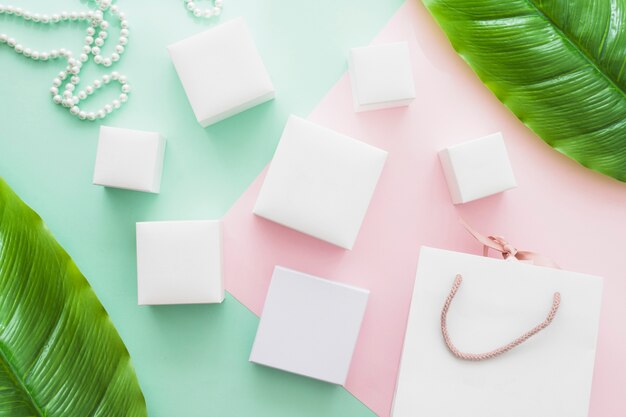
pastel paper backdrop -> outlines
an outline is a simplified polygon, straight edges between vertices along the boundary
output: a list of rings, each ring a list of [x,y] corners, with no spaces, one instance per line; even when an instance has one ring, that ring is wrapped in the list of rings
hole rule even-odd
[[[346,388],[380,416],[387,417],[390,412],[420,244],[471,253],[481,253],[481,246],[459,225],[458,218],[462,216],[482,233],[502,235],[519,248],[537,251],[550,256],[564,269],[605,276],[605,291],[590,416],[602,417],[626,414],[626,399],[621,393],[626,383],[626,358],[621,354],[626,348],[626,258],[623,254],[623,241],[626,230],[626,185],[583,168],[547,146],[511,114],[489,91],[457,55],[421,3],[411,0],[404,5],[375,39],[374,43],[408,40],[412,53],[417,98],[410,107],[365,113],[354,113],[349,79],[344,76],[308,117],[313,121],[389,151],[387,162],[354,249],[346,251],[254,216],[252,209],[264,176],[263,172],[225,217],[225,276],[227,289],[254,312],[260,314],[274,265],[278,264],[371,290],[370,299]],[[436,153],[445,146],[496,132],[503,132],[518,184],[517,189],[458,207],[453,207]]]

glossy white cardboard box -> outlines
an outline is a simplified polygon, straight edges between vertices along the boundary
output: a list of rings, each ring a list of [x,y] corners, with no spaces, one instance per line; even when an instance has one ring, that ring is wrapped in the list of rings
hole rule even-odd
[[[404,106],[408,106],[415,98],[416,94],[408,44],[404,42],[398,42],[351,49],[349,56],[349,74],[351,82],[355,109],[357,112]]]
[[[253,36],[243,18],[236,18],[174,44],[168,47],[169,53],[197,120],[203,128],[274,98],[274,87],[254,42]]]
[[[430,248],[422,246],[420,255],[394,404],[393,417],[434,417],[469,416],[492,417],[587,417],[590,397],[602,296],[602,278],[551,268]],[[551,324],[524,343],[496,358],[476,362],[458,359],[448,349],[443,339],[440,321],[442,308],[457,274],[462,274],[463,281],[450,307],[447,318],[449,335],[458,349],[465,352],[480,353],[491,351],[510,342],[543,321],[550,310],[555,291],[561,294],[560,306]]]
[[[222,303],[224,296],[222,269],[222,252],[221,221],[166,221],[162,222],[140,222],[136,224],[138,291],[138,305],[181,304]]]
[[[160,193],[161,180],[166,141],[159,133],[101,126],[100,131],[93,177],[93,184],[110,187],[155,193]]]
[[[274,271],[249,361],[332,383],[341,385],[345,383],[369,296],[369,291],[277,266]]]
[[[502,134],[498,132],[484,137],[448,147],[439,152],[439,157],[448,186],[453,203],[458,204],[464,203],[499,193],[513,188],[517,186]]]
[[[287,123],[263,184],[253,211],[257,215],[349,250],[353,247],[387,157],[387,152],[372,146],[295,116],[291,116]]]

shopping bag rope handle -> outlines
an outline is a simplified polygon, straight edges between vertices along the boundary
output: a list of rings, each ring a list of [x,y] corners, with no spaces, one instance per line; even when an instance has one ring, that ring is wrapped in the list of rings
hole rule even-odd
[[[490,352],[480,353],[466,353],[459,350],[453,343],[448,332],[447,325],[447,315],[451,304],[462,282],[462,277],[459,273],[455,279],[450,292],[444,304],[441,314],[441,330],[445,343],[452,354],[458,358],[463,360],[476,361],[480,361],[494,358],[507,352],[513,349],[526,341],[550,325],[556,315],[560,305],[561,297],[559,292],[554,292],[552,306],[545,320],[530,330],[511,342]]]

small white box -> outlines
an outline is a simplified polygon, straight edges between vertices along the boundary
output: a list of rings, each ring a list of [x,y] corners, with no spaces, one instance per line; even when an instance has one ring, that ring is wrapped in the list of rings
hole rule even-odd
[[[255,214],[275,222],[347,249],[353,247],[387,157],[387,152],[292,115],[287,123],[254,208]]]
[[[155,193],[159,193],[160,189],[165,147],[165,141],[159,133],[101,126],[93,178],[93,184],[118,188]]]
[[[166,221],[164,222],[140,222],[136,224],[137,250],[138,298],[138,305],[181,304],[221,303],[224,298],[222,271],[221,221]]]
[[[408,44],[404,42],[399,42],[351,49],[349,57],[349,71],[352,87],[355,108],[357,112],[396,107],[407,106],[416,96]]]
[[[253,38],[243,18],[237,18],[169,46],[168,50],[198,122],[205,127],[274,98],[274,87],[255,45]]]
[[[277,266],[274,271],[249,361],[256,363],[340,385],[345,383],[367,303],[369,291],[323,279]]]
[[[481,138],[445,148],[439,152],[439,156],[452,199],[454,204],[465,203],[505,191],[516,187],[516,182],[504,142],[502,134],[500,132]]]

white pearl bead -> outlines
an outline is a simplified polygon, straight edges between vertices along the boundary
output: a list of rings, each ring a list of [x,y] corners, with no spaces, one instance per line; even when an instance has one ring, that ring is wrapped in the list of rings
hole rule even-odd
[[[123,93],[129,93],[131,90],[131,88],[129,84],[124,84],[121,89]]]
[[[67,72],[63,71],[61,71],[60,73],[59,71],[58,78],[61,80],[65,80],[67,76]]]
[[[49,54],[46,52],[42,52],[40,55],[40,59],[43,61],[47,61],[49,57]]]
[[[94,91],[94,90],[92,86],[88,86],[85,88],[85,92],[89,95],[91,95]]]
[[[126,45],[128,41],[126,37],[122,36],[121,36],[118,41],[120,45]]]
[[[99,55],[101,51],[100,47],[96,46],[91,48],[91,52],[95,57],[95,55]]]
[[[78,98],[81,100],[83,100],[87,98],[87,93],[84,91],[80,91],[78,94]]]
[[[102,80],[103,83],[105,84],[109,84],[111,80],[111,79],[109,75],[103,75]]]
[[[7,38],[7,43],[10,47],[14,47],[16,44],[16,40],[13,38],[9,38],[8,40]]]
[[[85,111],[80,111],[79,114],[79,118],[82,120],[86,119],[87,115]]]
[[[107,30],[109,27],[109,23],[106,21],[104,21],[100,23],[100,28],[103,30]]]
[[[83,54],[80,55],[79,58],[81,62],[87,62],[88,60],[88,55],[83,53]]]
[[[5,34],[0,34],[0,43],[6,43],[8,39],[8,36]]]
[[[88,27],[86,31],[88,36],[94,36],[96,31],[95,32],[95,28],[91,27]]]
[[[112,62],[110,58],[104,58],[102,64],[106,67],[108,67],[112,65]]]
[[[97,64],[101,64],[103,60],[103,57],[100,55],[96,55],[94,58],[94,62]]]
[[[113,5],[110,7],[110,11],[114,14],[116,14],[119,10],[119,9],[117,5]]]
[[[126,94],[122,93],[121,95],[120,93],[119,99],[122,103],[126,102],[128,100],[128,96]]]
[[[48,15],[44,14],[41,17],[41,22],[45,24],[48,24],[50,21],[50,17]]]
[[[120,45],[116,45],[115,49],[118,54],[120,54],[124,53],[125,49],[124,46]]]
[[[119,61],[120,57],[120,55],[116,53],[112,53],[111,58],[112,61],[115,62]]]
[[[109,104],[107,104],[104,107],[104,109],[107,113],[111,113],[113,111],[113,107]]]
[[[22,45],[20,44],[16,44],[14,48],[16,52],[21,54],[22,53],[24,49]]]
[[[93,82],[93,86],[97,89],[101,87],[102,86],[102,82],[100,80],[96,80]]]
[[[86,12],[79,12],[78,15],[78,20],[86,20],[87,17]]]
[[[59,55],[61,56],[65,56],[67,52],[65,48],[60,48],[59,51]]]
[[[188,1],[187,4],[187,9],[191,11],[193,11],[195,8],[195,3],[194,5],[193,1]]]
[[[203,16],[206,18],[208,18],[212,16],[213,14],[213,10],[211,9],[205,9],[203,13]]]
[[[118,79],[121,84],[126,84],[127,82],[127,77],[123,75],[120,75]]]
[[[39,52],[37,51],[32,51],[31,56],[32,59],[35,60],[39,60],[40,56]]]
[[[58,88],[56,87],[51,87],[50,90],[50,92],[53,96],[58,94]]]
[[[129,30],[127,29],[121,29],[120,31],[120,35],[126,37],[130,36],[129,35]]]
[[[59,104],[62,102],[63,98],[59,95],[55,95],[53,98],[54,103]]]
[[[90,112],[88,113],[87,114],[87,119],[91,121],[95,120],[96,116],[94,112]]]
[[[89,45],[93,43],[94,41],[93,37],[89,36],[86,36],[85,39],[85,44]]]
[[[51,23],[58,23],[61,19],[59,15],[57,14],[53,14],[51,17]]]
[[[114,80],[118,80],[120,76],[119,72],[115,71],[114,70],[111,74],[112,79]]]
[[[56,50],[51,50],[50,53],[50,57],[51,59],[55,59],[59,57],[59,52]]]
[[[199,17],[202,15],[202,10],[199,8],[195,8],[193,11],[194,16]]]
[[[60,13],[60,16],[61,20],[68,20],[69,16],[70,15],[66,12],[64,11]]]
[[[70,20],[74,21],[78,19],[78,13],[76,12],[70,12],[69,17]]]
[[[23,55],[26,57],[30,57],[31,55],[32,50],[29,48],[24,48],[23,51]]]
[[[215,3],[214,1],[215,6],[220,7],[222,6],[223,2],[223,0],[215,0]]]
[[[107,38],[108,37],[108,33],[105,31],[101,31],[98,36],[99,36],[99,38],[103,39],[103,40]]]
[[[67,91],[64,91],[62,97],[68,99],[66,98],[71,98],[73,96],[72,91],[65,90]]]
[[[38,13],[36,13],[32,15],[32,18],[33,22],[37,23],[41,21],[41,15]]]
[[[94,42],[95,42],[96,45],[100,47],[104,45],[104,40],[101,38],[96,38]]]
[[[120,25],[121,28],[123,29],[127,29],[129,28],[129,24],[128,21],[124,20],[121,20]],[[121,14],[118,16],[122,19],[123,19]]]
[[[97,118],[102,119],[106,117],[106,113],[103,109],[99,110],[96,114]]]
[[[80,108],[77,106],[73,106],[70,110],[71,114],[76,115],[80,112]]]
[[[121,104],[120,101],[116,100],[113,100],[112,103],[113,107],[117,109],[120,108]]]
[[[53,79],[53,86],[57,87],[61,85],[62,80],[58,78],[54,78],[56,79]]]

